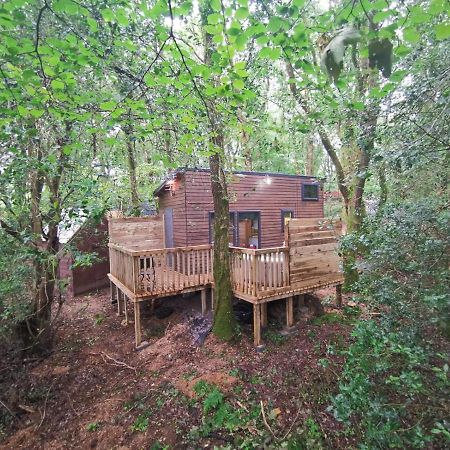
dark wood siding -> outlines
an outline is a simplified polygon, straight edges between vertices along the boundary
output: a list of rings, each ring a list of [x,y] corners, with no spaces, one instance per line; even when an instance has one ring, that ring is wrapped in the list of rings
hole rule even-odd
[[[317,180],[304,178],[272,175],[268,177],[263,175],[235,174],[230,176],[229,190],[230,202],[230,211],[261,211],[261,247],[279,246],[283,244],[284,238],[281,228],[281,209],[293,209],[295,218],[323,217],[323,190],[319,189],[319,201],[302,201],[301,184],[313,182]],[[178,234],[187,233],[186,244],[179,245],[199,245],[208,243],[209,235],[209,212],[213,210],[213,202],[211,193],[210,178],[209,172],[201,171],[186,171],[184,177],[186,201],[186,206],[183,210],[186,221],[184,230],[181,221],[174,223],[174,230]],[[165,206],[169,206],[166,201],[162,201]],[[174,222],[176,212],[174,207]],[[168,194],[164,193],[163,198]],[[179,194],[176,192],[175,197]]]
[[[99,289],[110,284],[107,275],[109,271],[108,234],[108,225],[105,218],[100,224],[93,226],[89,224],[84,225],[73,237],[68,245],[72,246],[82,253],[97,253],[97,261],[88,267],[82,267],[72,268],[72,257],[66,253],[62,258],[59,264],[59,277],[68,281],[67,293],[69,297],[83,293],[93,289]]]
[[[185,205],[186,199],[186,190],[183,176],[179,176],[174,182],[173,189],[173,195],[169,190],[164,190],[159,197],[159,213],[163,216],[165,208],[173,208],[173,238],[175,247],[180,247],[189,245],[187,240],[186,221],[186,209]]]

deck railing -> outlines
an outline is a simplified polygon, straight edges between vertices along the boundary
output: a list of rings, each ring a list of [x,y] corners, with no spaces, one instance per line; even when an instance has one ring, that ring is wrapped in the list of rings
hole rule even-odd
[[[183,291],[188,288],[210,284],[213,280],[212,273],[212,245],[206,245],[163,249],[141,250],[132,250],[110,243],[110,258],[111,274],[135,294],[143,296]]]
[[[213,249],[212,245],[146,250],[133,250],[110,242],[110,256],[111,274],[137,296],[168,294],[182,291],[186,289],[213,283]],[[234,247],[230,247],[230,265],[233,291],[237,293],[253,297],[257,297],[261,294],[275,293],[284,289],[289,285],[289,253],[287,247],[281,247],[261,249],[250,249]]]
[[[281,247],[261,249],[248,249],[236,247],[230,247],[230,251],[232,282],[233,288],[235,292],[255,297],[262,293],[275,292],[283,289],[289,286],[289,253],[287,247]]]

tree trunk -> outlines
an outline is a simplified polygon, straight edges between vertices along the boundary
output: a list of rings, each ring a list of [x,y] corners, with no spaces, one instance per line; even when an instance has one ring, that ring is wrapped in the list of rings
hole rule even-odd
[[[214,138],[215,144],[219,147],[219,151],[210,157],[211,186],[214,205],[214,252],[213,271],[215,287],[215,313],[213,327],[213,331],[216,336],[227,341],[235,335],[235,320],[232,308],[232,290],[230,274],[229,245],[229,205],[226,180],[222,162],[223,136],[217,136]]]
[[[386,177],[386,171],[385,164],[381,163],[378,169],[378,178],[380,190],[380,196],[379,201],[377,207],[377,217],[381,217],[383,210],[388,198],[388,189]]]
[[[306,152],[305,171],[305,175],[312,176],[314,175],[314,140],[312,136],[307,138]]]
[[[140,216],[140,201],[137,189],[136,165],[135,152],[135,143],[133,139],[131,126],[127,125],[122,127],[126,137],[127,156],[130,187],[131,199],[132,215],[136,216]]]
[[[172,163],[173,163],[173,154],[171,144],[171,139],[170,132],[168,131],[164,133],[164,146],[165,152],[168,157],[169,162]]]
[[[33,238],[31,245],[33,249],[33,261],[34,277],[32,289],[33,300],[30,313],[23,323],[19,324],[18,330],[26,346],[31,348],[35,351],[47,351],[51,348],[52,334],[52,308],[57,277],[59,244],[58,229],[61,219],[62,210],[60,188],[64,171],[67,165],[67,156],[65,152],[65,146],[69,143],[72,126],[71,122],[65,122],[61,137],[57,139],[58,153],[58,163],[54,176],[45,178],[46,187],[48,188],[50,209],[47,215],[49,219],[45,232],[42,226],[41,200],[44,187],[44,178],[38,169],[31,170],[29,177],[31,200],[30,213]],[[35,149],[31,150],[30,157],[36,160],[38,167],[43,155],[38,143]]]
[[[229,227],[229,201],[223,161],[225,154],[223,127],[220,116],[213,100],[204,100],[209,123],[210,140],[214,147],[214,152],[209,159],[211,179],[211,187],[214,205],[214,248],[213,271],[215,290],[215,312],[213,326],[213,331],[216,336],[225,340],[229,340],[236,335],[235,319],[232,307],[232,291],[230,267],[228,231]],[[205,65],[211,65],[213,46],[212,36],[204,29]],[[208,24],[208,16],[212,11],[209,1],[205,0],[200,6],[203,28]]]
[[[248,133],[244,127],[245,127],[247,121],[245,116],[242,111],[238,108],[237,115],[238,119],[241,123],[243,127],[241,133],[242,155],[244,158],[244,165],[246,170],[251,171],[253,170],[253,161],[252,150],[249,144],[250,138]]]

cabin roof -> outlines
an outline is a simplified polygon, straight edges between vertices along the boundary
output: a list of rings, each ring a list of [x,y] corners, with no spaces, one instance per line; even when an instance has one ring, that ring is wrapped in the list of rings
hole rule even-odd
[[[178,168],[171,172],[155,190],[154,192],[154,196],[159,196],[163,191],[166,184],[169,180],[174,179],[177,175],[181,175],[187,172],[210,172],[210,169],[204,168]],[[318,180],[317,177],[304,175],[297,175],[280,173],[270,172],[244,171],[232,171],[231,173],[238,175],[261,176],[285,177],[290,178],[297,178],[313,180]]]

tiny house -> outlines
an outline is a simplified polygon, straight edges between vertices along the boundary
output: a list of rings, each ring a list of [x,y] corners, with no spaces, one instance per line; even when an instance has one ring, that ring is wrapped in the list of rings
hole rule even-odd
[[[229,178],[228,188],[230,216],[230,245],[245,248],[265,248],[283,246],[286,221],[292,218],[320,218],[324,216],[323,188],[318,179],[310,176],[281,174],[276,173],[236,171],[228,174]],[[159,213],[164,216],[165,248],[213,244],[213,227],[214,219],[210,172],[206,169],[181,168],[174,171],[155,191],[159,206]]]
[[[229,242],[230,280],[234,297],[253,304],[254,342],[257,347],[261,344],[261,327],[267,326],[267,303],[281,299],[286,300],[286,326],[291,329],[294,320],[293,309],[294,297],[323,287],[336,286],[337,303],[341,302],[340,287],[343,281],[340,259],[336,251],[340,224],[324,219],[323,187],[315,177],[255,172],[233,172],[227,174],[230,217]],[[128,322],[128,299],[133,304],[136,348],[143,348],[141,324],[141,302],[200,290],[202,314],[207,311],[206,290],[210,290],[211,306],[214,310],[214,247],[213,236],[214,212],[209,169],[185,169],[175,170],[155,191],[159,206],[159,215],[145,218],[109,218],[109,245],[111,300],[117,300],[118,313]]]

